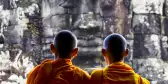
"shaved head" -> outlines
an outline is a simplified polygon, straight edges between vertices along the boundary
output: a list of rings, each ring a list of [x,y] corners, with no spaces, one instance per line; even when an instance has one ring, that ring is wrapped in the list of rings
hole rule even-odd
[[[71,53],[73,49],[77,47],[77,39],[75,35],[71,32],[67,30],[63,30],[63,31],[58,32],[56,36],[55,37],[54,42],[54,46],[57,50],[59,54],[60,58],[68,58],[70,53]]]
[[[125,52],[127,48],[127,42],[125,38],[121,35],[120,34],[114,33],[115,34],[111,34],[106,37],[103,43],[103,48],[108,51],[109,51],[110,56],[112,56],[115,61],[119,61],[123,59],[123,54],[122,56],[123,52]]]

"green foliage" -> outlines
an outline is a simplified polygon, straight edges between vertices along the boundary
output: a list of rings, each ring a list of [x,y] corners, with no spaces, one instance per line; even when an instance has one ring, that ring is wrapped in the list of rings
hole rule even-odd
[[[27,24],[29,30],[31,31],[33,35],[39,35],[38,29],[37,28],[34,24],[30,23]]]

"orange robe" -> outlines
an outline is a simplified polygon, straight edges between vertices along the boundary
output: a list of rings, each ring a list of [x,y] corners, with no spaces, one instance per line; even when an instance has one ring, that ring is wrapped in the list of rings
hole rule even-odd
[[[67,59],[58,59],[54,61],[50,60],[46,60],[32,70],[28,75],[27,82],[26,84],[85,84],[89,82],[90,78],[89,74],[81,69],[73,65],[72,64],[71,60]]]
[[[150,82],[146,79],[135,73],[132,68],[128,65],[122,62],[117,62],[119,63],[114,63],[107,67],[102,70],[96,70],[92,72],[91,77],[91,84],[150,84]]]

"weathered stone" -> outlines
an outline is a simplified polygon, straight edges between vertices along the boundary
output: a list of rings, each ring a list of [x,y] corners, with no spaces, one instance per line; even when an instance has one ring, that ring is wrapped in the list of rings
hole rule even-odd
[[[127,40],[127,47],[129,50],[128,56],[124,59],[124,61],[129,62],[131,62],[133,59],[133,46],[134,40]]]
[[[103,40],[100,38],[93,37],[95,38],[89,40],[79,39],[78,40],[78,46],[83,47],[93,47],[102,46]]]
[[[164,6],[163,9],[164,11],[163,12],[165,16],[168,16],[168,0],[165,0]]]
[[[157,84],[168,84],[168,80],[161,80],[163,81],[158,81]]]
[[[162,31],[164,35],[168,36],[168,23],[167,25],[168,21],[168,17],[163,17],[163,24],[162,22],[163,31]]]
[[[85,30],[87,30],[84,32],[87,32],[88,29],[88,33],[90,31],[91,33],[92,29],[94,32],[95,28],[98,32],[99,31],[103,30],[101,26],[102,26],[102,22],[99,15],[94,15],[94,13],[93,12],[89,12],[86,14],[81,14],[78,18],[78,19],[73,26],[74,29]]]
[[[30,35],[32,35],[30,31],[26,30],[28,31],[24,31],[23,40],[23,47],[24,45],[23,50],[25,52],[31,52],[32,50],[32,45],[31,40],[32,36]]]
[[[42,11],[41,9],[42,13],[42,17],[44,17],[44,18],[48,17],[59,14],[64,14],[65,13],[64,8],[60,6],[63,0],[42,0]]]
[[[101,0],[100,2],[101,12],[100,12],[103,17],[115,17],[124,18],[125,14],[126,16],[128,12],[128,10],[124,5],[124,0]]]
[[[58,15],[50,17],[51,19],[50,18],[51,22],[50,24],[51,28],[66,28],[67,27],[66,22],[66,18],[65,20],[66,15]]]
[[[100,9],[99,8],[99,0],[81,0],[82,4],[81,5],[81,12],[79,13],[89,13],[87,12],[99,13]]]
[[[101,51],[102,47],[100,46],[96,46],[98,47],[79,47],[79,51],[78,55],[81,56],[86,56],[84,57],[89,56],[97,57],[101,56]]]
[[[44,17],[44,20],[49,20],[47,19],[50,18],[52,20],[50,24],[48,25],[51,25],[53,27],[62,27],[63,25],[63,29],[65,27],[73,26],[73,25],[76,21],[78,17],[81,13],[82,5],[84,5],[83,3],[81,6],[81,1],[79,0],[70,0],[66,1],[62,0],[53,0],[49,1],[47,0],[43,0],[42,3],[43,7],[42,5],[42,17]],[[59,21],[58,22],[56,25],[55,22],[57,22],[54,20],[59,20],[61,21],[62,23],[61,25],[59,22]],[[73,3],[70,2],[73,1]],[[46,24],[48,23],[43,23]],[[47,21],[43,21],[45,22]],[[57,24],[58,24],[59,24],[58,26]],[[54,18],[56,19],[53,19]]]
[[[160,58],[161,54],[160,47],[160,39],[159,41],[160,36],[156,35],[152,34],[154,35],[148,35],[138,34],[134,34],[134,45],[133,49],[134,51],[133,55],[134,57],[132,58]]]
[[[133,40],[134,36],[133,35],[134,31],[133,33],[132,22],[132,18],[129,18],[129,16],[127,16],[124,21],[124,28],[123,26],[124,30],[123,35],[126,39],[130,39]]]
[[[147,58],[145,59],[134,59],[133,62],[133,67],[136,72],[146,78],[151,81],[154,81],[167,80],[168,76],[167,74],[168,74],[167,67],[165,66],[168,66],[167,63],[166,63],[160,59],[156,58]]]
[[[8,10],[13,9],[17,7],[15,0],[1,0],[2,5],[3,3],[3,8],[4,10]]]
[[[168,40],[168,37],[166,36],[162,36],[161,41],[161,49],[162,53],[161,51],[161,57],[164,61],[168,61],[168,42],[167,44]]]
[[[133,26],[133,29],[135,34],[156,34],[160,35],[161,31],[161,19],[159,15],[156,15],[149,14],[145,15],[134,15],[133,18],[133,24],[132,22]]]
[[[32,4],[39,4],[40,3],[41,5],[41,0],[9,0],[16,3],[17,7],[21,7],[25,8],[31,5]]]
[[[124,2],[123,2],[125,7],[130,10],[131,2],[133,0],[124,0]]]
[[[103,18],[104,26],[103,25],[104,29],[104,36],[106,36],[112,33],[118,33],[122,34],[126,33],[123,31],[129,27],[130,26],[127,26],[128,19],[126,18],[128,14],[128,9],[129,8],[125,7],[124,2],[124,0],[101,0],[100,2],[100,6],[101,8],[100,13]]]
[[[162,53],[161,54],[162,58],[164,61],[168,61],[168,23],[167,25],[168,21],[168,18],[164,17],[163,16],[162,30],[162,35],[163,35],[161,39],[161,49]]]
[[[163,13],[163,5],[165,0],[149,0],[151,1],[147,0],[142,0],[136,1],[138,0],[132,0],[132,11],[137,14],[146,14],[153,13],[162,15]]]

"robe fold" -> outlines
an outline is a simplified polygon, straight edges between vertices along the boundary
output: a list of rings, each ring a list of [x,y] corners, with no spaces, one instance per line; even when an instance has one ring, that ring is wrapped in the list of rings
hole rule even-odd
[[[91,84],[150,84],[150,82],[146,79],[142,77],[133,71],[133,69],[128,65],[122,62],[116,62],[118,63],[114,63],[110,65],[102,70],[94,70],[91,75]]]
[[[85,84],[89,82],[90,78],[89,74],[81,69],[73,65],[70,59],[58,59],[54,61],[52,60],[47,60],[43,61],[40,65],[36,66],[28,75],[27,82],[26,84]]]

